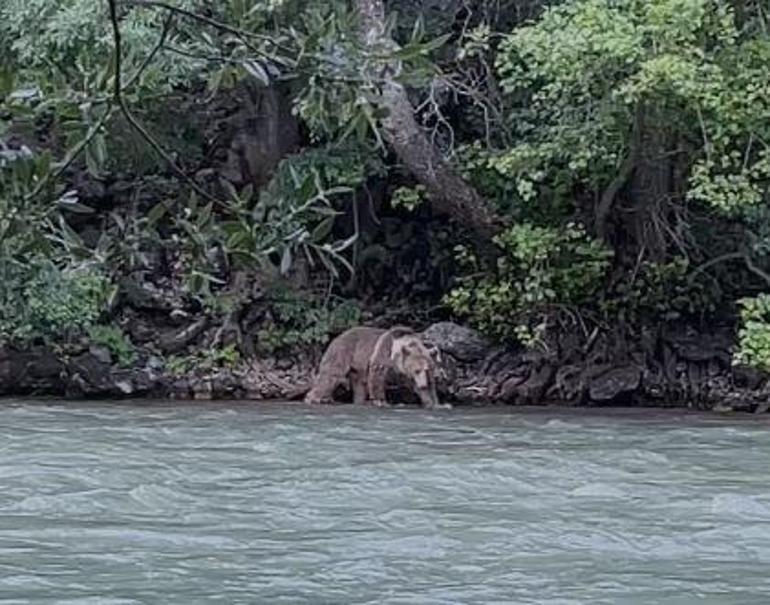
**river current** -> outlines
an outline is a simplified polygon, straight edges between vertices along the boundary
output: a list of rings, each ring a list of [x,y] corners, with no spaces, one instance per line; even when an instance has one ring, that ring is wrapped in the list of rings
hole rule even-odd
[[[383,603],[424,604],[519,603],[766,603],[770,597],[770,424],[748,416],[731,418],[646,410],[631,412],[480,410],[435,412],[407,409],[382,411],[344,406],[313,408],[294,405],[5,402],[0,417],[0,603]]]

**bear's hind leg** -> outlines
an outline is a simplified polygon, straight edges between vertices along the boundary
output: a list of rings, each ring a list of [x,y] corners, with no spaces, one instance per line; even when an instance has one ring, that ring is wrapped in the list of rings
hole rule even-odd
[[[333,394],[335,389],[342,383],[347,381],[347,377],[335,375],[319,375],[310,391],[306,394],[305,402],[312,404],[328,403],[333,402]]]

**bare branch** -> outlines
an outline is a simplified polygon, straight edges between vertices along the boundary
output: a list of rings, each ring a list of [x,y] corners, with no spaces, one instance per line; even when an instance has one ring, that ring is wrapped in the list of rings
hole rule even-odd
[[[128,122],[153,149],[165,160],[178,175],[190,185],[193,190],[209,201],[217,202],[219,201],[187,175],[170,155],[154,138],[132,114],[123,96],[121,83],[122,75],[122,41],[119,21],[117,14],[117,0],[109,0],[110,18],[112,26],[115,55],[114,88],[114,99],[120,110]]]

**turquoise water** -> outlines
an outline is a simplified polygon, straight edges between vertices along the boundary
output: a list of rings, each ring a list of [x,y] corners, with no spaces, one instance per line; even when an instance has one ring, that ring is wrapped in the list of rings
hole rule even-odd
[[[604,414],[575,411],[459,410],[431,413],[418,410],[373,410],[342,406],[316,409],[296,405],[48,403],[6,401],[0,425],[0,603],[198,603],[765,603],[770,595],[770,425],[751,417],[726,418],[651,411]]]

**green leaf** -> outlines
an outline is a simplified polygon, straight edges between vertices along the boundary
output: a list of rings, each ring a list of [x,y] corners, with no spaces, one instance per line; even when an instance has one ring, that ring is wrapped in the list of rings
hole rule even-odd
[[[147,215],[148,226],[154,227],[166,214],[167,212],[167,207],[165,203],[160,202],[154,206],[150,210]]]
[[[286,275],[290,269],[292,264],[292,257],[291,248],[288,246],[284,248],[281,260],[280,267],[280,272],[282,275]]]
[[[270,86],[270,77],[267,71],[259,61],[252,59],[248,59],[243,61],[242,65],[246,71],[260,83],[265,86]]]
[[[311,236],[311,241],[314,243],[322,243],[332,231],[335,221],[334,216],[331,216],[319,222],[313,230]]]

